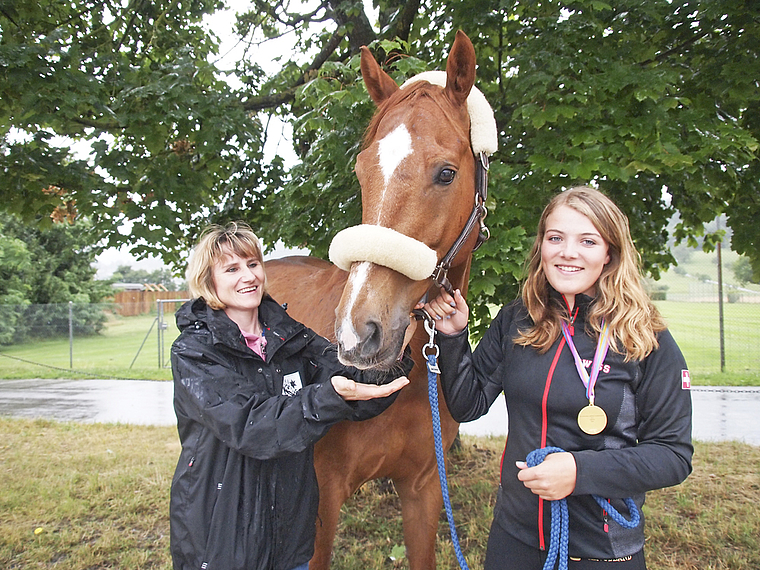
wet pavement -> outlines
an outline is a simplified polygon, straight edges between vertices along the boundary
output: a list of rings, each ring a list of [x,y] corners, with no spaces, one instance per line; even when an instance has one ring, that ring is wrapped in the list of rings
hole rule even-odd
[[[172,406],[173,387],[171,382],[130,380],[0,380],[0,416],[39,418],[90,423],[122,423],[146,425],[175,425],[175,418]],[[760,446],[760,387],[692,387],[693,413],[693,438],[702,441],[721,441],[736,440]],[[461,426],[462,433],[476,435],[506,435],[506,407],[502,396],[494,404],[486,416]]]
[[[174,425],[176,421],[172,405],[173,383],[166,381],[115,380],[49,380],[33,379],[29,380],[0,380],[0,415],[25,418],[38,418],[89,423],[120,423],[150,425]]]

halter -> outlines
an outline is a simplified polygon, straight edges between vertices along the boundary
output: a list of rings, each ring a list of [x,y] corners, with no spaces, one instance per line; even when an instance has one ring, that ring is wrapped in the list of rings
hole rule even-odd
[[[467,102],[470,119],[470,140],[476,164],[474,207],[460,234],[446,254],[436,264],[437,254],[425,244],[391,229],[378,226],[362,225],[347,228],[336,234],[330,246],[329,257],[334,264],[348,272],[354,261],[367,261],[393,269],[414,280],[432,279],[436,285],[453,295],[453,288],[447,277],[451,265],[478,225],[479,229],[474,251],[491,236],[484,222],[487,212],[486,206],[489,163],[488,155],[496,151],[498,136],[493,111],[483,95],[476,87],[472,87]],[[401,88],[417,81],[426,81],[434,85],[445,87],[447,74],[442,71],[430,71],[418,75],[406,81]],[[393,252],[381,251],[376,238],[380,234],[398,248]],[[407,258],[403,259],[393,255],[396,251],[405,251]]]
[[[491,235],[485,223],[487,212],[485,205],[487,197],[487,190],[489,162],[486,152],[480,152],[476,159],[476,182],[475,203],[472,211],[460,234],[448,251],[437,264],[431,276],[435,284],[453,295],[453,287],[446,277],[451,264],[469,238],[476,225],[480,225],[477,239],[473,251],[477,250]]]

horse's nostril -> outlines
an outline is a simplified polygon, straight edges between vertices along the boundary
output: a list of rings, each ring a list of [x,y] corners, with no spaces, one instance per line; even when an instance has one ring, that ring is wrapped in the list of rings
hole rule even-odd
[[[363,358],[375,358],[380,349],[382,340],[382,328],[380,324],[373,321],[366,322],[363,338],[360,344],[360,353]]]

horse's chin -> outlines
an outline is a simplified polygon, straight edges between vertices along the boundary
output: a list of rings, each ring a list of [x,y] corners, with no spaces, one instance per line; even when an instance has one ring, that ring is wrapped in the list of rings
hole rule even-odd
[[[339,343],[338,348],[338,357],[340,362],[344,365],[351,366],[360,370],[368,371],[376,371],[379,373],[384,373],[396,367],[400,368],[400,362],[402,357],[403,343],[403,338],[397,343],[395,343],[382,349],[375,354],[369,355],[362,355],[360,347],[346,352]],[[393,378],[388,378],[389,382]]]

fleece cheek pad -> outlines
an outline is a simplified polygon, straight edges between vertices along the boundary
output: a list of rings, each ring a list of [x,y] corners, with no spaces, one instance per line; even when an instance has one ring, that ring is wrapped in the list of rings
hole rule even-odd
[[[336,234],[329,248],[329,260],[347,272],[354,261],[367,261],[390,268],[414,280],[424,280],[431,276],[437,263],[437,253],[422,242],[389,228],[375,225],[363,224],[347,228]]]

